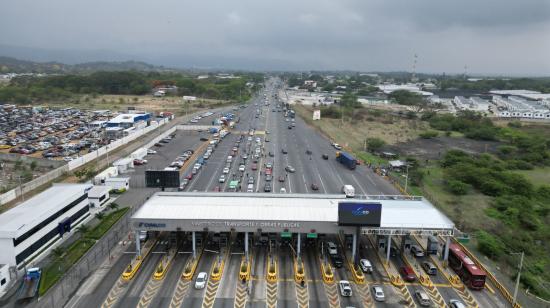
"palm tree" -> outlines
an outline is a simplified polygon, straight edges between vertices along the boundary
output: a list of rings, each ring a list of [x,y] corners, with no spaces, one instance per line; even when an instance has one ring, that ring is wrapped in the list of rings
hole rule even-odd
[[[77,231],[83,235],[89,231],[91,229],[88,226],[84,225],[80,225],[77,229]]]
[[[64,255],[65,251],[65,249],[63,247],[59,246],[55,248],[54,247],[51,251],[51,253],[55,258],[59,258]]]
[[[106,215],[100,212],[98,213],[96,213],[95,216],[98,220],[102,220],[104,217]]]
[[[119,206],[117,203],[113,202],[109,204],[110,209],[111,209],[113,210],[118,208]]]

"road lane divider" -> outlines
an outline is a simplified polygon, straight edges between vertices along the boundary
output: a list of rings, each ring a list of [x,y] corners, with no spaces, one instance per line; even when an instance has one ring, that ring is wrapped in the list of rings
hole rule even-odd
[[[157,242],[156,238],[150,239],[146,241],[141,250],[142,255],[137,255],[132,259],[130,263],[122,274],[122,279],[128,281],[132,279],[136,274],[140,268],[144,259],[148,256]]]
[[[304,283],[305,285],[305,270],[303,262],[301,259],[294,256],[294,274],[295,282],[299,284]]]
[[[184,269],[182,273],[181,278],[185,280],[191,280],[193,277],[199,262],[204,250],[204,246],[200,248],[200,252],[196,255],[196,257],[191,256],[187,261],[185,265]]]
[[[276,282],[277,280],[277,262],[273,256],[269,255],[268,254],[267,261],[267,266],[266,277],[267,281],[272,282]]]
[[[177,249],[173,248],[169,250],[167,255],[163,256],[156,269],[154,274],[153,275],[153,279],[156,280],[162,280],[165,276],[167,271],[170,266],[172,261],[176,255],[177,253]]]
[[[251,270],[251,262],[245,258],[247,257],[245,256],[243,256],[241,262],[239,274],[239,281],[245,281],[245,282],[250,280]]]

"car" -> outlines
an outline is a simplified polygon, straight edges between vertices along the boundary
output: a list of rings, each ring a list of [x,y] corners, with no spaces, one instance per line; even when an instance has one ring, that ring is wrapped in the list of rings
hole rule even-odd
[[[200,141],[207,141],[210,140],[206,137],[202,137],[201,136]]]
[[[147,160],[139,159],[134,159],[133,164],[135,165],[139,165],[137,166],[147,164]]]
[[[191,173],[189,173],[185,178],[185,179],[190,180],[193,178],[193,174]]]
[[[311,155],[312,153],[313,152],[309,149],[307,149],[305,153],[308,155]]]
[[[286,190],[283,186],[280,190],[280,193],[286,193]]]
[[[68,162],[72,161],[74,159],[72,157],[66,156],[68,157],[63,157],[63,161]],[[23,154],[22,152],[21,154]]]
[[[274,153],[270,151],[269,154],[268,152],[269,157],[274,157]]]
[[[286,149],[282,148],[284,149],[281,150],[282,154],[287,154],[288,153]]]
[[[281,175],[278,177],[278,181],[281,182],[285,182],[285,176]]]
[[[322,154],[322,158],[325,160],[328,160],[329,158],[328,154]]]
[[[206,285],[208,277],[206,272],[200,272],[197,276],[196,280],[195,281],[195,288],[198,289],[203,289]]]
[[[264,190],[264,192],[271,192],[271,187],[270,183],[265,183]]]
[[[213,190],[215,192],[220,192],[221,188],[220,190],[220,186],[215,186]]]
[[[181,183],[181,185],[186,186],[189,182],[189,180],[187,179],[183,179]]]
[[[273,177],[271,174],[267,174],[265,178],[265,181],[268,182],[272,181]]]
[[[266,129],[265,134],[270,134],[269,130],[267,130]]]
[[[286,171],[290,173],[294,173],[296,171],[295,168],[289,165],[290,166],[286,166],[285,169]]]
[[[239,167],[239,171],[244,172],[245,170],[245,165],[243,164],[242,163]]]
[[[155,143],[154,146],[158,147],[162,147],[164,146],[160,143]]]
[[[437,269],[433,263],[426,261],[425,260],[422,264],[422,266],[428,275],[437,275]]]
[[[416,258],[423,257],[424,257],[424,250],[418,245],[411,245],[411,249],[410,249],[412,256],[413,254]]]
[[[384,292],[381,286],[373,286],[372,289],[372,293],[375,300],[381,302],[385,301],[385,297]]]
[[[311,189],[315,191],[319,190],[319,186],[315,183],[312,183],[311,185]]]
[[[330,255],[334,255],[338,253],[337,251],[337,247],[335,243],[330,241],[326,243],[327,245],[327,250]]]
[[[343,265],[343,261],[344,261],[342,257],[338,254],[332,254],[334,255],[330,255],[333,265],[337,268],[341,268]]]
[[[459,300],[457,299],[450,299],[449,302],[449,307],[454,308],[466,308],[466,305]]]
[[[219,178],[219,183],[225,183],[226,179],[225,175],[222,174]]]
[[[371,262],[367,259],[360,259],[359,264],[360,267],[363,273],[371,273],[373,272],[373,268]]]
[[[243,159],[248,159],[248,156],[245,152],[242,156]]]
[[[147,154],[156,154],[157,152],[157,151],[150,149],[148,149],[147,152]]]
[[[410,266],[402,266],[400,269],[400,273],[405,281],[410,282],[412,282],[416,280],[416,278],[415,274],[413,270]]]
[[[273,164],[271,162],[267,162],[265,165],[266,168],[268,169],[272,169],[273,168]]]
[[[166,139],[162,139],[158,142],[163,143],[169,143],[170,141],[170,139],[168,139],[164,138]]]
[[[272,175],[272,169],[270,168],[266,168],[265,170],[265,174],[268,175]]]
[[[223,169],[222,173],[224,174],[228,174],[230,170],[229,171],[229,167],[228,169],[227,167]]]
[[[431,306],[432,302],[430,299],[430,298],[426,292],[423,290],[419,289],[414,292],[416,298],[422,307],[423,306],[427,306],[425,307]]]
[[[346,297],[351,297],[352,295],[352,291],[350,282],[346,280],[342,280],[338,282],[339,287],[341,296]]]
[[[338,145],[340,144],[334,143],[332,145],[335,149],[340,150],[342,149],[342,146]]]
[[[288,129],[292,129],[292,127],[294,126],[290,125],[289,124]]]
[[[251,170],[255,170],[253,171],[257,170],[257,165],[258,164],[255,163],[251,164]]]
[[[179,188],[178,186],[178,191],[183,191],[185,187],[186,186],[182,184],[184,183],[180,184]]]
[[[293,127],[295,127],[297,125],[293,122],[291,125]],[[294,121],[294,119],[292,120]]]

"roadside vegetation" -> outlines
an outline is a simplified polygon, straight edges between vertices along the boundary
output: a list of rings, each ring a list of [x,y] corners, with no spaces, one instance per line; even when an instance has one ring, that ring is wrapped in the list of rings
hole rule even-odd
[[[549,284],[550,276],[550,177],[548,172],[550,168],[550,126],[525,126],[517,122],[495,123],[490,119],[473,112],[460,112],[456,115],[436,113],[426,108],[420,117],[377,110],[373,111],[362,107],[344,106],[320,107],[322,119],[318,121],[311,120],[312,108],[303,106],[295,106],[297,113],[333,141],[344,145],[360,159],[373,165],[386,166],[387,160],[377,155],[390,145],[398,149],[402,145],[424,139],[428,142],[446,138],[464,143],[471,141],[491,144],[492,148],[476,152],[454,149],[443,152],[435,159],[421,156],[403,156],[399,158],[409,162],[409,172],[408,193],[424,195],[454,221],[459,229],[470,234],[473,240],[470,247],[497,262],[501,269],[513,279],[517,273],[517,257],[510,254],[524,251],[526,256],[521,279],[524,288],[528,288],[531,292],[546,299],[550,298]],[[401,173],[390,172],[390,177],[404,187],[405,178]]]
[[[235,78],[220,79],[213,76],[202,79],[180,73],[121,71],[99,71],[88,74],[77,74],[55,75],[42,77],[28,76],[21,76],[13,78],[8,85],[0,88],[0,101],[22,104],[51,101],[65,101],[81,97],[83,95],[90,95],[94,97],[101,95],[141,95],[150,94],[153,88],[157,86],[178,86],[177,93],[167,93],[167,95],[181,96],[185,95],[211,99],[237,101],[246,101],[258,86],[258,82],[263,80],[262,75],[253,73],[242,74]],[[247,85],[248,82],[254,82],[255,87]]]
[[[53,249],[50,256],[51,260],[47,267],[42,269],[42,276],[39,289],[39,295],[41,296],[58,281],[67,270],[74,264],[126,213],[130,209],[126,207],[118,209],[118,205],[111,203],[110,207],[115,210],[106,215],[95,216],[100,221],[97,225],[91,228],[85,225],[80,226],[77,230],[80,234],[80,238],[67,247],[58,247]]]

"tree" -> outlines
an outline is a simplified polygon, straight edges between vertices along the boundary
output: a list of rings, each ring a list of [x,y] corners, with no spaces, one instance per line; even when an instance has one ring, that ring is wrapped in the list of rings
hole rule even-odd
[[[113,202],[109,204],[109,208],[115,210],[113,209],[117,209],[119,206],[117,203]]]
[[[379,150],[385,145],[385,141],[381,139],[377,138],[368,138],[367,141],[367,147],[371,152],[375,152]]]
[[[101,220],[106,216],[101,212],[97,213],[96,212],[95,217],[99,220]]]
[[[30,169],[33,171],[36,169],[37,165],[36,161],[33,160],[30,165]]]
[[[65,252],[65,249],[63,247],[59,246],[55,248],[54,247],[51,251],[51,253],[55,258],[59,258],[63,256]]]
[[[495,259],[497,259],[504,254],[505,246],[501,243],[494,237],[490,234],[484,231],[478,231],[477,233],[478,249],[483,253],[489,257]]]
[[[80,225],[77,229],[77,231],[83,235],[89,231],[91,229],[87,226],[82,224],[83,225]]]
[[[456,195],[465,195],[467,194],[469,189],[469,185],[461,181],[457,180],[448,180],[447,183],[447,189],[452,193]]]
[[[348,108],[357,108],[361,107],[361,103],[357,100],[357,96],[353,93],[349,91],[342,95],[341,100],[340,102],[341,106]]]

